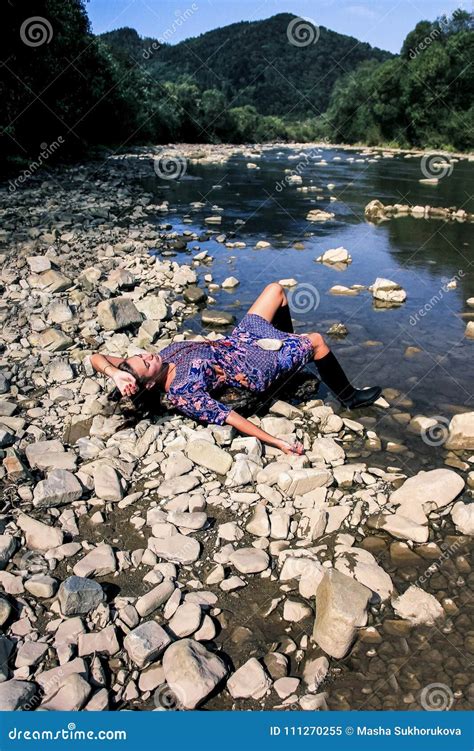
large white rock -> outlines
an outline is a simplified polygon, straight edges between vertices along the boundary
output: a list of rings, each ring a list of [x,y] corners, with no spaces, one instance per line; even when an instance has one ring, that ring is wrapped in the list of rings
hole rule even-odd
[[[249,548],[241,548],[233,552],[229,558],[230,563],[235,566],[239,572],[247,574],[252,573],[258,573],[266,569],[270,562],[269,556],[264,550],[260,550],[256,548],[251,547]]]
[[[283,492],[292,497],[305,494],[316,488],[324,486],[329,484],[332,478],[331,473],[325,469],[302,468],[282,472],[278,477],[278,486]]]
[[[392,604],[395,612],[399,617],[408,620],[414,624],[420,624],[433,625],[436,621],[444,616],[444,610],[438,601],[435,597],[416,586],[412,585],[407,589],[403,595],[393,600]]]
[[[192,639],[185,638],[178,641],[169,646],[163,657],[163,667],[166,681],[181,706],[187,709],[194,709],[201,704],[226,676],[227,670],[222,660],[215,654],[206,649],[203,645]]]
[[[361,583],[333,569],[326,572],[316,591],[316,616],[312,638],[326,653],[338,659],[345,656],[353,643],[357,628],[365,625],[367,621],[367,605],[371,597],[371,591]]]
[[[311,449],[311,455],[316,458],[320,458],[329,464],[339,464],[343,462],[345,457],[345,452],[341,445],[332,438],[331,437],[323,436],[315,439]]]
[[[444,445],[446,449],[461,450],[474,450],[474,412],[466,412],[454,416],[451,420],[449,427],[449,432],[448,437]]]
[[[246,530],[250,533],[258,537],[268,537],[270,533],[270,524],[267,511],[263,504],[257,504],[254,508],[252,516],[246,526]]]
[[[141,323],[144,318],[131,299],[124,297],[117,297],[100,302],[97,307],[97,315],[99,324],[103,329],[116,331]]]
[[[200,627],[202,619],[202,611],[200,606],[191,602],[186,602],[179,606],[168,624],[169,629],[179,638],[187,637],[195,633]]]
[[[384,278],[377,278],[372,286],[372,290],[373,298],[377,301],[395,305],[403,303],[406,299],[407,296],[405,292],[398,283],[392,281]]]
[[[227,682],[227,688],[229,692],[234,699],[241,698],[251,698],[258,699],[262,698],[270,687],[272,682],[262,666],[255,657],[252,657],[233,674]]]
[[[391,595],[393,591],[393,583],[391,578],[377,562],[374,556],[368,551],[361,548],[357,548],[341,545],[336,548],[337,556],[335,563],[335,568],[348,576],[351,576],[377,594],[382,601],[387,600]]]
[[[145,617],[156,610],[160,606],[167,602],[175,590],[174,582],[170,579],[166,579],[151,590],[140,597],[136,602],[135,607],[138,613],[141,617]]]
[[[351,263],[352,259],[346,248],[341,246],[333,249],[329,249],[316,259],[318,261],[327,264],[347,264]]]
[[[95,467],[93,478],[95,491],[98,498],[108,501],[120,501],[123,497],[123,489],[120,480],[120,476],[115,468],[109,465],[104,464],[100,464]]]
[[[459,501],[452,507],[451,516],[457,530],[463,534],[474,536],[474,503],[467,504]]]
[[[43,456],[48,455],[52,453],[57,454],[65,451],[63,444],[59,440],[55,439],[54,440],[40,441],[27,445],[25,449],[25,453],[30,466],[33,470],[37,465],[38,459]]]
[[[231,455],[220,447],[202,439],[193,439],[187,445],[185,451],[188,458],[192,461],[200,466],[206,467],[217,474],[224,475],[230,470],[233,460]]]
[[[41,509],[54,507],[69,503],[79,499],[82,495],[82,489],[81,485],[77,479],[71,472],[62,469],[58,469],[50,472],[46,479],[39,482],[36,486],[33,493],[33,505],[37,508]]]
[[[79,577],[86,577],[103,576],[115,572],[116,568],[116,561],[114,552],[111,546],[106,544],[101,544],[92,550],[76,563],[73,569],[74,574]]]
[[[189,474],[182,476],[176,477],[170,480],[166,480],[156,489],[159,496],[164,498],[179,495],[183,493],[187,493],[201,483],[198,477],[194,475]]]
[[[117,640],[116,629],[111,623],[109,625],[97,632],[87,633],[82,633],[78,635],[78,653],[80,657],[97,653],[111,656],[115,654],[119,651],[120,647]]]
[[[39,521],[25,514],[20,514],[18,518],[17,523],[20,528],[25,533],[26,543],[27,547],[32,550],[47,550],[58,546],[62,544],[64,536],[63,531],[57,528]]]
[[[92,688],[83,676],[73,672],[71,675],[67,676],[60,686],[56,693],[43,701],[41,708],[50,711],[78,711],[82,708],[92,692]]]
[[[156,295],[148,295],[135,303],[137,309],[147,320],[160,321],[165,320],[168,315],[168,308],[166,302],[160,297]]]
[[[427,523],[421,524],[411,519],[407,518],[400,513],[390,514],[379,514],[369,519],[369,526],[375,529],[383,529],[397,539],[408,540],[421,544],[427,542],[429,537],[429,528]]]
[[[200,552],[200,544],[196,539],[178,533],[167,538],[150,538],[148,541],[148,547],[159,557],[171,562],[185,565],[193,563],[199,558]]]
[[[398,512],[404,517],[417,521],[421,520],[419,516],[414,516],[422,510],[426,514],[444,507],[453,501],[464,488],[464,481],[460,475],[449,469],[441,468],[428,471],[422,471],[413,477],[407,479],[402,486],[392,493],[389,502],[399,507]]]
[[[125,648],[131,660],[140,668],[142,668],[154,661],[170,643],[170,637],[156,621],[147,621],[128,633],[123,642]]]

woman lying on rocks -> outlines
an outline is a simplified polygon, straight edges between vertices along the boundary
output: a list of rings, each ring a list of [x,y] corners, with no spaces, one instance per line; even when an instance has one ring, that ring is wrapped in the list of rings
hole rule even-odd
[[[370,405],[381,395],[381,388],[377,386],[365,389],[356,389],[351,385],[337,360],[319,333],[295,334],[284,289],[279,283],[271,283],[262,292],[239,324],[230,335],[217,341],[185,342],[173,343],[161,350],[160,354],[139,354],[126,359],[98,353],[92,356],[91,363],[95,370],[110,377],[122,395],[131,397],[142,389],[158,388],[166,392],[168,401],[181,412],[195,419],[209,423],[231,425],[242,433],[278,448],[287,454],[295,453],[300,454],[303,450],[300,444],[291,444],[270,435],[236,412],[231,407],[216,400],[209,393],[223,386],[240,387],[255,392],[264,392],[279,379],[292,374],[311,361],[315,362],[322,380],[333,392],[346,408],[351,409]]]

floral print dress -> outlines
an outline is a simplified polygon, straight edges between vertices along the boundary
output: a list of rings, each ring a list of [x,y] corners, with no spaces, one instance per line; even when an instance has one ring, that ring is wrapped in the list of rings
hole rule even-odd
[[[164,363],[173,363],[176,367],[175,375],[167,393],[168,401],[180,411],[196,420],[220,425],[225,423],[232,408],[214,399],[209,393],[225,385],[244,388],[254,392],[263,392],[284,375],[299,369],[313,359],[313,347],[309,338],[304,335],[288,334],[277,329],[258,314],[247,314],[229,336],[214,342],[176,342],[160,351]],[[261,339],[279,339],[282,343],[279,349],[270,351],[263,349],[257,342]]]

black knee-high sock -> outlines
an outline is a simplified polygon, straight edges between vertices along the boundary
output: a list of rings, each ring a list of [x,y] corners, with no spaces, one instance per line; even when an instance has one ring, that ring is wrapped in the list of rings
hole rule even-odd
[[[279,308],[276,312],[272,320],[272,325],[279,330],[288,333],[294,333],[294,330],[291,318],[290,310],[288,304]]]
[[[314,361],[317,367],[322,380],[338,397],[344,400],[350,398],[354,393],[355,389],[350,383],[344,371],[333,353],[330,351],[324,357]]]

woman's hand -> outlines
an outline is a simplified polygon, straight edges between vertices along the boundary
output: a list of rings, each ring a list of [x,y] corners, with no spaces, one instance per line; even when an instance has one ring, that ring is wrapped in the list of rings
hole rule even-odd
[[[278,442],[277,448],[278,448],[286,454],[291,455],[300,455],[304,454],[304,448],[301,442],[297,441],[291,444],[283,440]]]
[[[137,392],[138,388],[135,378],[130,373],[123,371],[119,369],[115,369],[110,374],[116,386],[120,392],[124,396],[131,396]]]

